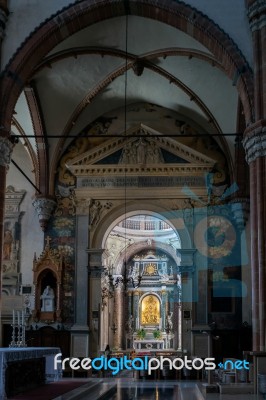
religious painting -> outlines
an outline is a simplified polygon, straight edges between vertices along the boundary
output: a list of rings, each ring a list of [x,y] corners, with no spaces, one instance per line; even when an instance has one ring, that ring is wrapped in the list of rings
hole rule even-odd
[[[144,325],[159,325],[160,319],[160,302],[158,298],[154,295],[148,295],[143,298],[143,299],[141,303],[141,324]]]

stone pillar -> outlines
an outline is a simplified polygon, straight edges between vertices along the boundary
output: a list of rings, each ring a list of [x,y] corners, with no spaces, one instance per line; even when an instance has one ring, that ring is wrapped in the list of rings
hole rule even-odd
[[[114,322],[116,330],[115,329],[114,336],[114,347],[118,349],[122,349],[123,347],[123,338],[125,330],[124,329],[124,286],[123,279],[122,275],[118,275],[114,277]]]
[[[266,351],[265,323],[266,303],[265,305],[266,271],[266,199],[265,195],[266,191],[266,114],[266,54],[265,50],[266,34],[266,4],[264,0],[247,0],[248,14],[253,43],[254,67],[254,123],[247,128],[244,134],[243,144],[246,152],[246,159],[249,165],[250,177],[250,214],[251,236],[251,264],[252,286],[252,315],[253,337],[253,351]]]

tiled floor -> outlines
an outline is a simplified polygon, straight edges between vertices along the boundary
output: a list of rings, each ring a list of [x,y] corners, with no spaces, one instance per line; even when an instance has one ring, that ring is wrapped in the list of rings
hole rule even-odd
[[[200,390],[202,390],[201,385],[196,382],[188,381],[138,381],[128,378],[111,379],[104,379],[102,382],[117,383],[117,392],[109,397],[107,398],[110,400],[182,400],[263,400],[263,395],[243,394],[230,394],[208,393],[205,397]],[[80,400],[84,400],[93,399],[86,394],[84,397],[79,397]],[[68,400],[65,396],[63,400]]]
[[[204,386],[201,382],[168,380],[163,381],[145,380],[136,380],[130,376],[126,376],[122,378],[111,378],[99,379],[95,378],[73,379],[73,381],[78,381],[84,385],[58,397],[50,396],[45,397],[46,399],[63,400],[97,400],[103,393],[107,394],[105,399],[114,400],[264,400],[262,395],[256,396],[252,394],[230,394],[208,393],[204,397]],[[26,392],[24,399],[28,399]],[[37,396],[36,400],[41,397]]]

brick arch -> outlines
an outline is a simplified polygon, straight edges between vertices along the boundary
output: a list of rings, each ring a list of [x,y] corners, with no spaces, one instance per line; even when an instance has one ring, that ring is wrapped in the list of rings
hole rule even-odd
[[[192,7],[180,1],[160,0],[103,0],[97,0],[93,2],[86,0],[81,0],[67,7],[66,7],[42,23],[22,44],[10,61],[3,73],[2,86],[0,102],[1,116],[0,123],[6,130],[10,130],[12,113],[19,95],[33,73],[35,67],[54,47],[73,34],[84,28],[101,21],[115,17],[129,14],[153,19],[165,23],[190,35],[211,51],[221,65],[225,73],[230,79],[237,78],[236,86],[243,105],[247,126],[253,121],[253,84],[252,73],[247,62],[235,43],[222,29],[206,16]]]

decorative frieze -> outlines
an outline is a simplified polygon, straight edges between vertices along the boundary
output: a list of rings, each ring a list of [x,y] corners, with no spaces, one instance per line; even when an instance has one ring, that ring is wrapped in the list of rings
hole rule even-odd
[[[81,180],[81,187],[100,188],[107,188],[109,189],[123,187],[137,187],[141,188],[152,187],[167,187],[200,186],[204,186],[205,182],[203,176],[192,176],[184,174],[184,176],[156,176],[156,170],[155,172],[155,176],[143,176],[143,172],[140,172],[140,176],[132,177],[133,176],[108,177],[104,177],[104,173],[102,177],[91,177],[85,178]],[[193,173],[199,173],[199,170],[195,168]],[[168,168],[169,175],[171,175],[170,169]],[[168,169],[166,167],[165,171]],[[202,173],[205,171],[200,171]],[[172,170],[173,173],[173,167]]]
[[[255,160],[259,157],[263,157],[266,156],[266,126],[262,126],[260,125],[248,133],[244,139],[243,140],[243,144],[246,154],[246,160],[249,164]]]
[[[0,166],[3,166],[7,168],[9,165],[11,160],[11,156],[13,148],[13,145],[8,138],[0,136]]]

